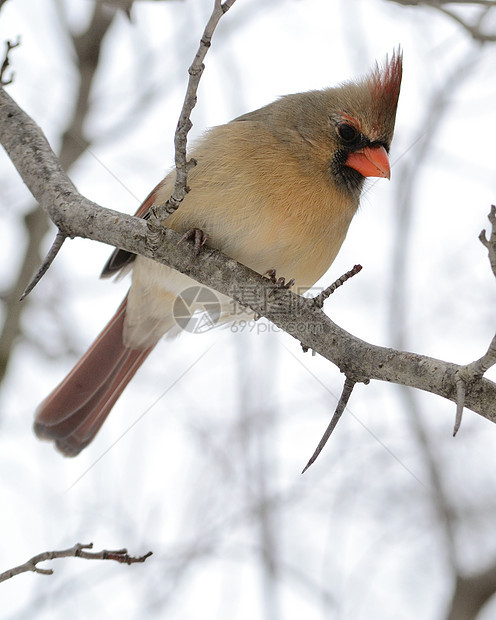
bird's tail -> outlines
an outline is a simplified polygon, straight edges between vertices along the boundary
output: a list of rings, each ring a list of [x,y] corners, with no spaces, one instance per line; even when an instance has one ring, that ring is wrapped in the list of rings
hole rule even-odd
[[[40,405],[37,411],[34,426],[36,434],[42,439],[53,440],[60,451],[67,456],[75,456],[91,442],[102,425],[119,396],[154,347],[138,350],[127,348],[123,341],[123,329],[127,298],[122,303],[113,317],[86,353],[67,376]]]

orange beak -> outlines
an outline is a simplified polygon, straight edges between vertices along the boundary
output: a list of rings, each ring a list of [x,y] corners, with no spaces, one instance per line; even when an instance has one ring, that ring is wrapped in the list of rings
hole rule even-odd
[[[383,146],[377,146],[375,147],[366,147],[350,154],[347,159],[344,165],[352,168],[356,170],[365,177],[381,177],[390,179],[390,166],[387,152]]]

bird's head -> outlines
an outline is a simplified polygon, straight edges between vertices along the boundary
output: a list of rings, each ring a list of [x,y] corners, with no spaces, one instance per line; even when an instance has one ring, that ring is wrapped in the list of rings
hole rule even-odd
[[[402,74],[402,54],[399,49],[381,65],[377,65],[371,73],[359,80],[345,83],[337,87],[287,96],[260,110],[271,130],[310,166],[316,167],[332,178],[341,189],[359,193],[365,177],[390,177],[390,167],[388,155],[393,135]]]
[[[342,177],[347,184],[362,180],[365,177],[381,177],[390,178],[390,167],[388,155],[393,135],[402,74],[402,56],[400,51],[394,53],[391,60],[387,59],[382,67],[377,65],[374,71],[361,81],[344,84],[340,87],[327,92],[336,108],[329,116],[330,129],[336,133],[334,142],[336,149],[331,166],[336,174]]]

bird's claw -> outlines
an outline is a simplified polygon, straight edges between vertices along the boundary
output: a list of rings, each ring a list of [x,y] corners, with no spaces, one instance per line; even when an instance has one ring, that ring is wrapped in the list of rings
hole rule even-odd
[[[296,279],[292,278],[286,282],[285,277],[281,277],[277,278],[276,269],[270,269],[262,275],[270,280],[271,284],[273,284],[274,288],[283,289],[289,289],[295,284],[295,280]]]
[[[182,235],[182,236],[178,242],[178,245],[185,241],[193,241],[194,245],[193,250],[193,260],[197,257],[201,249],[205,244],[209,238],[209,235],[205,233],[199,228],[192,228]]]

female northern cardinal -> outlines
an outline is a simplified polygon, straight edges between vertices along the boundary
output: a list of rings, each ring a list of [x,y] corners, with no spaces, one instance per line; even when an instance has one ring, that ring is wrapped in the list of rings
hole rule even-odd
[[[365,177],[390,177],[388,153],[393,134],[402,73],[402,59],[400,51],[360,81],[345,83],[339,87],[286,96],[262,108],[208,131],[191,154],[198,162],[188,175],[189,192],[178,210],[166,220],[166,226],[183,233],[195,227],[208,236],[209,244],[261,274],[273,269],[280,275],[293,278],[300,291],[311,287],[330,267],[345,237],[351,220],[357,209]],[[53,440],[64,454],[74,456],[91,442],[124,388],[160,338],[175,325],[172,309],[176,296],[195,282],[186,276],[151,260],[116,249],[102,272],[103,276],[113,275],[132,263],[133,271],[131,289],[114,316],[84,356],[65,379],[41,404],[36,414],[35,431],[39,437]],[[163,204],[172,193],[175,176],[172,171],[152,192],[136,213],[143,218],[153,204]],[[224,297],[221,320],[229,320],[229,302]]]

